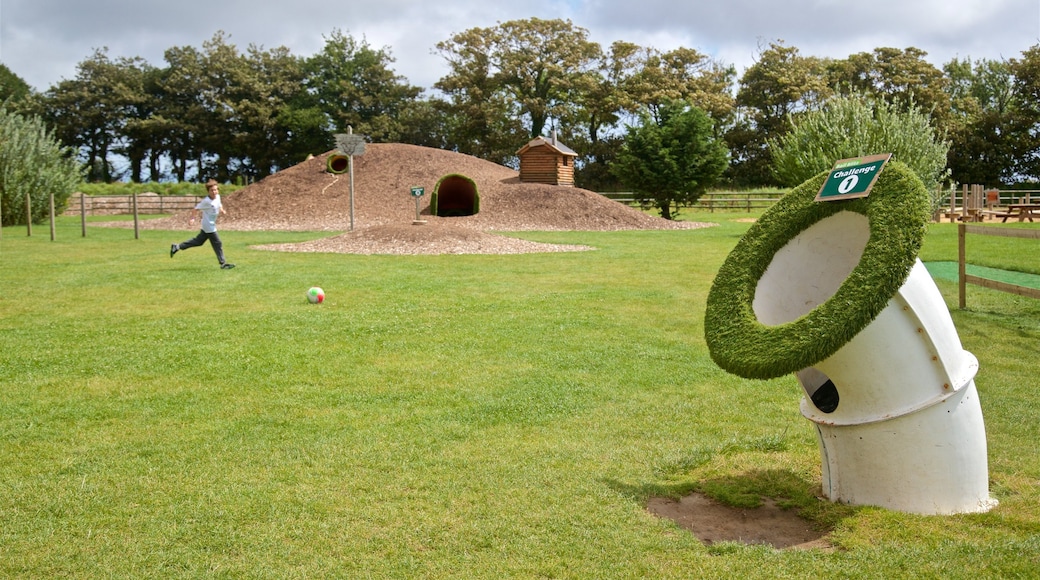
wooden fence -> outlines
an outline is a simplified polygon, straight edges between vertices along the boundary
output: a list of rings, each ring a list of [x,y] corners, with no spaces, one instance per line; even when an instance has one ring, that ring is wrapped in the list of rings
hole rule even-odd
[[[959,188],[950,189],[949,198],[935,217],[935,221],[940,221],[943,216],[951,221],[974,222],[984,221],[987,215],[1000,214],[1000,209],[1012,204],[1027,204],[1033,202],[1040,201],[1040,190],[1002,190],[994,188],[988,189],[981,185],[975,184],[971,185],[965,184]]]
[[[692,205],[682,206],[695,209],[706,210],[710,212],[719,211],[743,211],[750,212],[754,210],[766,209],[772,206],[782,194],[778,192],[774,194],[758,192],[713,192],[704,194]],[[605,197],[629,205],[638,205],[631,192],[613,192],[609,193],[600,193]]]
[[[1040,230],[1006,228],[1002,227],[978,226],[961,223],[958,229],[958,250],[959,308],[964,309],[966,305],[966,287],[968,283],[1036,299],[1040,299],[1040,290],[973,276],[966,274],[966,237],[968,233],[979,235],[984,235],[1033,239],[1040,239]]]
[[[134,213],[135,194],[122,195],[92,196],[76,192],[71,195],[63,215],[111,215],[130,214]],[[203,198],[199,196],[163,195],[150,192],[136,194],[136,209],[138,214],[156,214],[175,213],[192,209]]]

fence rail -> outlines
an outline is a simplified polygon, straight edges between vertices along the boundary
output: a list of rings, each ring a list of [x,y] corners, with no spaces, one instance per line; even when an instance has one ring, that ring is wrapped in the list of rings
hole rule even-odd
[[[71,195],[63,215],[109,215],[132,214],[134,210],[134,194],[120,195],[96,196],[87,195],[77,192]],[[163,195],[147,192],[136,194],[136,209],[139,214],[157,214],[174,213],[193,209],[202,198],[199,196]]]
[[[718,211],[743,211],[750,212],[754,210],[770,208],[779,198],[781,193],[772,194],[760,192],[713,192],[703,194],[695,203],[682,206],[711,212]],[[629,205],[638,205],[632,192],[611,192],[607,193],[600,193],[605,197]]]
[[[968,234],[1035,239],[1040,240],[1040,230],[1031,230],[969,225],[961,223],[958,228],[958,274],[959,296],[959,308],[963,310],[966,306],[966,284],[971,284],[1040,300],[1040,290],[974,276],[966,274],[966,238]]]
[[[1002,190],[995,188],[986,188],[982,185],[976,184],[964,184],[959,188],[954,187],[946,191],[940,189],[939,196],[946,199],[942,208],[938,209],[934,217],[937,222],[944,216],[951,221],[974,222],[984,221],[986,217],[1009,205],[1035,203],[1040,201],[1040,190]]]

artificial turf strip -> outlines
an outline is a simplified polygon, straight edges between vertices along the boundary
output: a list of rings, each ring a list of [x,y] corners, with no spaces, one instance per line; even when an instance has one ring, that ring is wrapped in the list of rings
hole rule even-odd
[[[973,276],[1034,289],[1040,289],[1040,276],[1023,272],[1018,272],[968,264],[966,264],[966,273]],[[959,281],[958,262],[926,262],[925,266],[933,277],[955,282]]]
[[[920,180],[906,164],[892,161],[881,173],[869,197],[842,201],[818,202],[813,200],[830,172],[823,172],[795,188],[762,215],[737,244],[720,269],[708,295],[704,327],[706,340],[712,359],[723,369],[745,378],[764,379],[779,377],[813,365],[833,354],[876,318],[905,281],[918,255],[930,217],[928,193]],[[756,287],[777,252],[798,234],[816,223],[841,211],[852,211],[868,216],[870,236],[861,260],[832,297],[799,319],[783,324],[768,326],[759,322],[752,308]]]

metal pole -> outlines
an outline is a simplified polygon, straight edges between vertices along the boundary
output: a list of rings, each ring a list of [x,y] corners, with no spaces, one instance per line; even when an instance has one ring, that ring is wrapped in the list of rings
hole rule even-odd
[[[50,223],[50,237],[51,241],[55,241],[55,212],[54,195],[52,192],[49,197]]]
[[[80,192],[80,207],[81,223],[82,237],[86,237],[87,233],[86,223],[85,200],[85,194],[82,192]]]
[[[27,224],[27,237],[31,237],[32,233],[31,212],[31,202],[29,193],[26,193],[25,197],[25,201]]]

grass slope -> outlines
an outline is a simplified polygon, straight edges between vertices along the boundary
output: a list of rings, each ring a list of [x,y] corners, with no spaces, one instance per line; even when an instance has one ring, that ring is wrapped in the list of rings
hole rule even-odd
[[[978,383],[989,435],[992,491],[1002,504],[989,514],[924,517],[819,501],[819,453],[812,426],[797,413],[800,390],[792,376],[757,382],[725,373],[711,362],[703,338],[704,304],[715,272],[745,230],[744,214],[690,214],[723,222],[718,228],[686,231],[523,233],[534,241],[596,246],[598,251],[562,254],[398,257],[276,253],[249,250],[252,244],[302,241],[322,234],[229,232],[224,236],[227,255],[239,268],[221,271],[208,246],[168,257],[169,243],[189,237],[185,233],[92,228],[82,239],[77,220],[59,221],[57,241],[4,227],[0,251],[0,577],[376,577],[571,578],[1027,577],[1040,567],[1040,461],[1036,449],[1040,411],[1035,395],[1040,309],[1034,301],[982,289],[972,292],[968,310],[953,312],[964,343],[981,361]],[[695,489],[739,506],[773,496],[833,533],[836,551],[783,551],[739,544],[704,546],[672,523],[646,514],[650,495],[680,495]],[[952,260],[942,228],[929,233],[923,259]],[[314,284],[326,289],[326,303],[310,306],[303,293]],[[938,281],[948,303],[956,300],[956,285]]]

